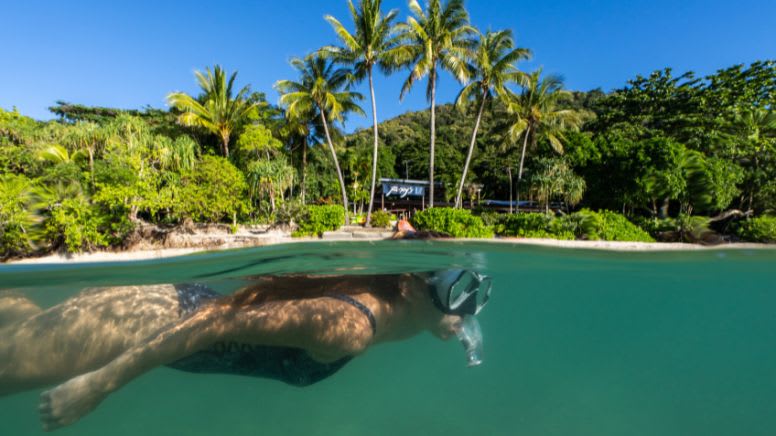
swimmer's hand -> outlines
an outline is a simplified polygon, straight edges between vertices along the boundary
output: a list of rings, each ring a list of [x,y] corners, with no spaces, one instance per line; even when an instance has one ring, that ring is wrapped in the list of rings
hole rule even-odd
[[[50,390],[43,392],[40,397],[39,414],[44,431],[52,431],[72,424],[93,410],[109,393],[99,388],[100,384],[97,384],[93,373],[88,373],[76,377]]]

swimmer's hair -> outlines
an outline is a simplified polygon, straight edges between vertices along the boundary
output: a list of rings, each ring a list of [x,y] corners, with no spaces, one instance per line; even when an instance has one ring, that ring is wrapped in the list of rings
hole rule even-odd
[[[329,295],[356,295],[366,293],[372,294],[386,301],[392,301],[400,295],[400,274],[388,275],[268,275],[249,278],[250,284],[223,300],[227,304],[238,307],[250,305],[258,305],[269,302],[317,298]]]
[[[396,231],[392,237],[392,239],[397,240],[424,240],[441,239],[445,239],[452,238],[448,235],[443,233],[427,231],[405,232],[407,231]]]

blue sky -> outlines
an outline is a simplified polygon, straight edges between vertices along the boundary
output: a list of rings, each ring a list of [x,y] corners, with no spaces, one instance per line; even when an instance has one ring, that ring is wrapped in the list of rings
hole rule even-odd
[[[296,77],[287,61],[336,40],[323,15],[330,13],[348,22],[346,0],[226,1],[167,0],[75,1],[0,0],[2,53],[0,57],[0,107],[7,109],[15,106],[23,113],[42,120],[52,117],[46,108],[58,100],[93,105],[127,108],[165,107],[165,96],[172,91],[198,92],[192,71],[218,63],[230,71],[238,70],[238,84],[251,84],[254,90],[266,92],[271,103],[278,100],[272,85],[276,80]],[[629,78],[668,66],[678,71],[692,70],[705,75],[727,66],[762,59],[776,59],[776,0],[742,0],[735,2],[712,0],[664,0],[642,1],[604,0],[557,0],[553,2],[494,0],[467,0],[473,23],[481,29],[512,28],[519,45],[534,50],[534,60],[520,64],[526,70],[543,67],[545,71],[564,75],[568,89],[587,90],[599,87],[608,90],[622,86]],[[377,80],[378,115],[381,120],[426,107],[422,85],[402,102],[397,98],[405,72]],[[459,87],[446,75],[440,85],[440,102],[452,101]],[[406,0],[385,0],[385,8],[400,8],[403,21],[407,15]],[[369,118],[353,117],[348,124],[349,130],[369,124]]]

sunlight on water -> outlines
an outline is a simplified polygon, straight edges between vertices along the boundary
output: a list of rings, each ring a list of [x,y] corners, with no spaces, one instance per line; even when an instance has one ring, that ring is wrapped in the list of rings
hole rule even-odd
[[[461,266],[493,276],[494,287],[491,303],[480,316],[485,339],[484,365],[474,369],[466,368],[463,350],[455,341],[444,343],[426,334],[402,343],[379,345],[327,380],[307,388],[294,388],[275,381],[226,376],[194,375],[160,367],[109,397],[97,410],[73,426],[57,431],[63,435],[290,435],[384,435],[407,434],[440,435],[773,435],[776,425],[776,251],[742,251],[675,253],[611,253],[478,243],[446,242],[331,243],[297,244],[196,255],[172,259],[121,264],[45,266],[0,266],[0,287],[26,293],[43,306],[54,305],[88,287],[133,284],[203,282],[225,294],[235,291],[252,276],[295,272],[357,274],[427,271]],[[3,435],[40,435],[37,413],[38,390],[0,399]]]

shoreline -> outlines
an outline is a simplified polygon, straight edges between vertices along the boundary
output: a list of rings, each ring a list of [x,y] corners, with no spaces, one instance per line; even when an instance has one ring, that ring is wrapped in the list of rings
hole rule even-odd
[[[141,248],[122,251],[102,251],[73,254],[52,254],[44,256],[14,260],[2,263],[0,265],[26,265],[104,263],[125,262],[148,260],[156,260],[209,252],[215,252],[236,249],[313,242],[362,242],[391,240],[386,231],[351,230],[347,231],[327,232],[323,238],[292,238],[289,232],[278,232],[269,237],[247,243],[238,240],[238,234],[231,242],[220,238],[217,244],[210,244],[201,246]],[[488,239],[440,239],[439,242],[482,242],[503,245],[511,245],[620,252],[667,252],[733,250],[776,250],[776,244],[730,243],[711,246],[685,243],[663,243],[567,240],[516,238],[490,238]]]

